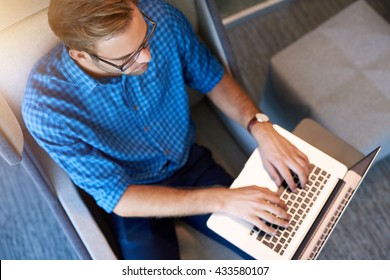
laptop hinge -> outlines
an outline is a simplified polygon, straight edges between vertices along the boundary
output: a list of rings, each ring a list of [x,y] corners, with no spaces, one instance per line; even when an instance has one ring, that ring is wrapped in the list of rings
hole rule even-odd
[[[303,241],[295,253],[292,259],[315,259],[319,253],[319,249],[322,247],[323,241],[319,240],[316,243],[316,250],[309,252],[309,245],[314,243],[314,238],[318,236],[320,227],[320,225],[324,223],[326,217],[333,205],[336,199],[345,185],[345,181],[341,179],[339,180],[326,202],[324,206],[321,210],[313,224],[310,228]],[[324,232],[322,235],[326,233]]]
[[[302,244],[295,255],[299,259],[315,259],[323,247],[334,227],[339,220],[347,205],[348,205],[360,182],[362,177],[353,170],[349,170],[343,179],[338,182],[317,218],[305,238]]]

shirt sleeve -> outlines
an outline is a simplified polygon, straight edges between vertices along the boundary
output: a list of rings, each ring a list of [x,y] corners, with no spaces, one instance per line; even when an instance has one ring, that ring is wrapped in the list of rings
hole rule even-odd
[[[174,17],[174,21],[172,24],[173,31],[176,36],[179,48],[185,81],[188,86],[202,93],[209,93],[220,81],[224,73],[224,69],[218,60],[200,40],[198,35],[193,30],[192,26],[185,16],[180,11],[176,10]]]
[[[112,212],[119,200],[129,184],[130,180],[121,166],[117,163],[109,158],[103,153],[90,145],[84,142],[71,132],[64,122],[62,121],[48,110],[42,110],[41,106],[33,102],[26,101],[23,107],[23,117],[29,131],[38,143],[68,174],[73,182],[79,187],[83,189],[95,199],[97,204],[109,213]]]

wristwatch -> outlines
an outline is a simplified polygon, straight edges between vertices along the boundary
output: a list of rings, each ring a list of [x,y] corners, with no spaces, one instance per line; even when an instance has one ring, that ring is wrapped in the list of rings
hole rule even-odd
[[[266,115],[262,113],[257,113],[249,122],[247,126],[247,130],[251,133],[252,127],[258,122],[262,123],[269,122],[269,117]]]

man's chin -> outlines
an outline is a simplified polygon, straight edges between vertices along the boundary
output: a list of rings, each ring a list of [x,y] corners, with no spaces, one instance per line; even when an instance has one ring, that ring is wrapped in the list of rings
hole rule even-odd
[[[141,65],[140,65],[136,68],[132,70],[131,71],[130,73],[126,73],[126,75],[132,76],[136,76],[144,74],[147,70],[148,68],[148,64],[146,63]]]

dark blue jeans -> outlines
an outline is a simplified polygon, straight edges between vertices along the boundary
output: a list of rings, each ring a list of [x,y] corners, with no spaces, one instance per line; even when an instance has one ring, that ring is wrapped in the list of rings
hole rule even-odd
[[[180,253],[174,225],[174,218],[126,218],[113,214],[111,216],[124,260],[125,259],[141,260],[146,259],[180,259]],[[180,187],[212,186],[215,185],[230,186],[234,179],[220,166],[214,161],[209,150],[198,145],[194,145],[191,150],[187,164],[174,175],[166,180],[158,183],[165,186]],[[233,249],[238,254],[247,259],[252,258],[206,227],[206,222],[210,215],[197,215],[181,218],[187,223],[204,234]]]

